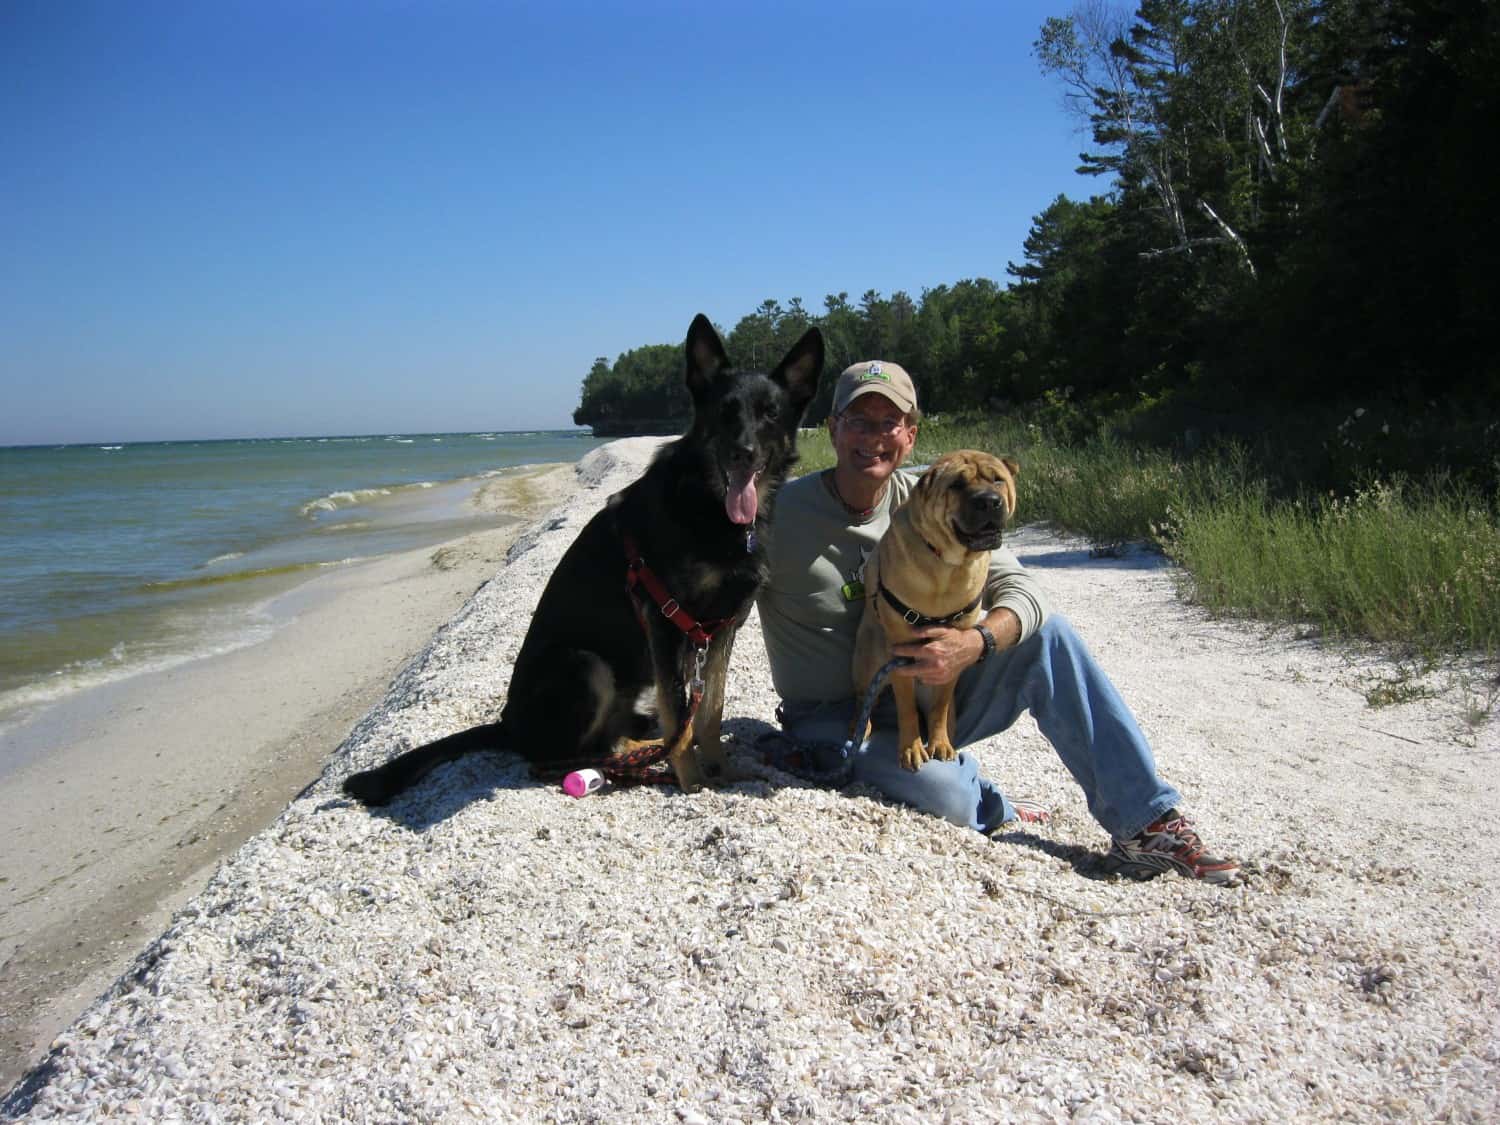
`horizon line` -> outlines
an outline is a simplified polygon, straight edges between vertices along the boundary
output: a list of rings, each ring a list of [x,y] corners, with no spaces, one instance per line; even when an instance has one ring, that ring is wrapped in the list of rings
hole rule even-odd
[[[573,435],[592,434],[592,426],[551,427],[534,426],[511,430],[470,428],[451,430],[383,430],[364,433],[319,433],[183,438],[0,442],[0,449],[121,448],[128,446],[179,444],[205,444],[252,441],[326,441],[359,439],[372,440],[387,440],[396,438],[497,435],[540,434],[552,433]]]

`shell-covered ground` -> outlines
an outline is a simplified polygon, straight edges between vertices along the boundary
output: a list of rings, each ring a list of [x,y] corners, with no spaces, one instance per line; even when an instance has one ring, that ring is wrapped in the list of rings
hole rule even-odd
[[[1363,691],[1383,674],[1380,660],[1209,618],[1176,600],[1171,568],[1149,554],[1095,560],[1079,543],[1029,529],[1010,541],[1110,671],[1211,847],[1245,861],[1245,885],[1225,890],[1170,877],[1139,885],[1103,876],[1096,861],[1109,842],[1031,720],[972,749],[1009,793],[1044,800],[1057,814],[1048,828],[986,838],[860,792],[820,790],[756,762],[753,739],[772,725],[775,700],[754,615],[736,645],[726,712],[732,759],[747,779],[712,793],[643,786],[572,800],[506,755],[480,755],[447,768],[377,815],[339,797],[341,778],[410,746],[492,717],[543,582],[586,518],[642,470],[656,442],[633,438],[602,447],[579,464],[580,490],[516,543],[505,566],[408,667],[333,757],[323,777],[229,861],[121,982],[60,1037],[46,1065],[9,1095],[6,1112],[33,1118],[363,1121],[1162,1121],[1493,1121],[1500,1115],[1500,964],[1495,885],[1500,743],[1494,722],[1470,724],[1462,684],[1400,706],[1370,710]]]

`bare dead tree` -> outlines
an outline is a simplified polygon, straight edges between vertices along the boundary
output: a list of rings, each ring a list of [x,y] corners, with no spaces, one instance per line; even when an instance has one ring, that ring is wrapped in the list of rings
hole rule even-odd
[[[1151,84],[1180,79],[1201,67],[1215,74],[1239,74],[1244,83],[1207,84],[1211,104],[1191,104],[1186,110],[1222,137],[1222,122],[1243,114],[1246,141],[1256,173],[1264,183],[1276,180],[1295,157],[1284,104],[1291,75],[1290,49],[1295,14],[1308,0],[1205,0],[1194,4],[1181,25],[1157,24],[1155,37],[1132,33],[1132,18],[1121,8],[1103,0],[1083,0],[1068,18],[1048,20],[1036,50],[1045,70],[1063,79],[1066,104],[1092,124],[1095,142],[1119,149],[1115,155],[1084,155],[1084,172],[1114,171],[1154,195],[1170,245],[1140,252],[1147,259],[1213,245],[1228,246],[1251,279],[1259,277],[1247,243],[1224,208],[1192,191],[1191,138],[1174,135],[1172,122],[1159,116],[1160,103]],[[1249,201],[1251,221],[1259,215],[1259,190]],[[1214,233],[1203,234],[1201,223],[1189,223],[1189,213],[1202,217]],[[1233,105],[1244,98],[1242,111]]]

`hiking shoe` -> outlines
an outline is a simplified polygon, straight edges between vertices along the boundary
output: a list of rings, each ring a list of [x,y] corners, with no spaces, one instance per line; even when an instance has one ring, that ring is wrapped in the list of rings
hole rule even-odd
[[[1174,809],[1129,839],[1116,839],[1105,859],[1106,867],[1112,871],[1139,880],[1147,880],[1170,870],[1186,877],[1220,885],[1236,885],[1240,879],[1240,865],[1232,859],[1215,857],[1208,854],[1200,838],[1187,818]]]

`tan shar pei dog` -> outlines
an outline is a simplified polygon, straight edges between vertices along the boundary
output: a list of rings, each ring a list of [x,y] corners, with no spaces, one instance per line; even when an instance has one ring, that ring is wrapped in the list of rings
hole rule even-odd
[[[1004,528],[1015,512],[1017,462],[970,449],[944,454],[925,471],[906,502],[894,515],[864,573],[866,604],[857,637],[852,676],[856,694],[862,697],[879,669],[891,659],[891,645],[918,640],[916,630],[935,625],[969,629],[984,616],[981,604],[991,551],[1000,545]],[[896,676],[890,681],[897,705],[900,755],[902,766],[915,771],[930,757],[950,761],[954,756],[950,719],[955,684],[925,685],[910,677]],[[927,725],[928,744],[924,746],[919,725],[919,704]],[[868,735],[868,730],[853,732],[856,743]]]

